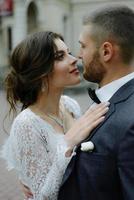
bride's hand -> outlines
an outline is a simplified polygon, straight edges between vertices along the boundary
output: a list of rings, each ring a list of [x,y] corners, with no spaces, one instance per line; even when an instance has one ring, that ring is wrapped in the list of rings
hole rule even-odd
[[[24,193],[25,199],[26,200],[28,200],[30,197],[32,200],[33,196],[33,195],[30,189],[31,188],[29,188],[20,181],[20,185],[23,195]]]
[[[108,110],[109,108],[107,107],[111,104],[108,102],[104,102],[106,103],[101,103],[94,106],[88,109],[83,116],[82,116],[77,120],[76,120],[74,124],[65,135],[65,139],[67,143],[71,150],[72,148],[73,150],[74,146],[75,146],[82,142],[85,138],[86,139],[93,129],[100,123],[104,120],[105,116],[104,116]]]

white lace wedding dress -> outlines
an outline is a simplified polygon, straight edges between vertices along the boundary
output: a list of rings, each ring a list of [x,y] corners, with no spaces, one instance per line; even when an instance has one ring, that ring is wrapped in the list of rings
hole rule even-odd
[[[33,199],[36,200],[56,200],[61,182],[62,182],[63,175],[67,166],[71,159],[73,155],[69,158],[65,157],[65,153],[67,149],[66,144],[64,140],[64,135],[56,132],[52,126],[30,110],[31,109],[27,108],[18,115],[14,121],[12,126],[10,135],[3,147],[2,152],[2,156],[7,162],[8,166],[8,170],[14,169],[16,170],[21,181],[30,188],[34,196]],[[76,119],[80,116],[81,112],[80,113],[80,108],[76,101],[67,96],[62,96],[61,99],[63,100],[65,109],[72,113]]]

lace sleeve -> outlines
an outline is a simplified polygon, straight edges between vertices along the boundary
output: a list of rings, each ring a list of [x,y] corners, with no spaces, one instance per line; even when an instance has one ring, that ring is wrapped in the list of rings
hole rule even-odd
[[[16,121],[12,127],[11,136],[8,140],[3,150],[3,154],[8,163],[12,162],[11,164],[19,173],[21,179],[31,190],[34,196],[34,200],[56,200],[59,188],[62,181],[63,175],[68,164],[72,157],[66,158],[65,153],[67,149],[66,144],[63,137],[59,140],[57,147],[57,151],[55,153],[53,161],[50,159],[49,150],[49,142],[47,137],[40,138],[39,132],[36,127],[27,120],[24,121],[26,122]],[[8,160],[8,152],[11,157]],[[10,149],[9,147],[10,144]]]
[[[76,118],[76,119],[80,117],[81,115],[81,109],[79,105],[76,100],[73,99],[68,96],[64,95],[63,97],[62,95],[62,99],[65,107],[69,112],[73,114],[74,118]]]

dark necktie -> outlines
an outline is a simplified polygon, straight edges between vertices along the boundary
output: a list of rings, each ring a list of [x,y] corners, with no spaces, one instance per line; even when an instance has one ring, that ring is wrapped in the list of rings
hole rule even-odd
[[[94,102],[98,104],[102,102],[98,99],[98,98],[96,94],[94,89],[88,88],[88,92],[89,96]]]

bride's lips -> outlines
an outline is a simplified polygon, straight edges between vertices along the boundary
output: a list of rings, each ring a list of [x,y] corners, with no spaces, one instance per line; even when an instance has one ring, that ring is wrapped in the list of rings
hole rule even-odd
[[[78,68],[75,68],[68,73],[79,73],[79,72]]]

